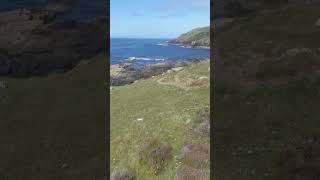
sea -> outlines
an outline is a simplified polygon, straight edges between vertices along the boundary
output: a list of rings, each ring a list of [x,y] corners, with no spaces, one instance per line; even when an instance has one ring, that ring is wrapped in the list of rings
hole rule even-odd
[[[127,62],[132,62],[134,67],[139,67],[148,64],[152,64],[164,62],[190,61],[198,60],[210,57],[210,49],[191,48],[187,48],[179,46],[174,45],[168,45],[165,43],[171,39],[142,39],[120,38],[110,38],[110,64],[117,64]]]

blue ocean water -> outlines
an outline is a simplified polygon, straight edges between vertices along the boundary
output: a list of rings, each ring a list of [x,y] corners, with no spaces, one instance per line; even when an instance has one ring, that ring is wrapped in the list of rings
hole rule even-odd
[[[110,63],[115,64],[122,63],[128,61],[133,61],[135,66],[139,66],[147,64],[151,64],[169,61],[185,61],[198,59],[209,58],[210,54],[210,49],[196,49],[186,48],[178,46],[168,46],[164,43],[170,39],[138,39],[116,38],[111,38],[110,43]]]
[[[87,21],[97,16],[101,16],[106,14],[106,8],[107,10],[106,1],[104,0],[74,0],[74,1],[71,7],[68,11],[61,14],[58,14],[58,19],[63,20],[68,20]],[[15,9],[24,8],[42,7],[49,3],[53,1],[54,0],[0,0],[0,11],[11,10]]]

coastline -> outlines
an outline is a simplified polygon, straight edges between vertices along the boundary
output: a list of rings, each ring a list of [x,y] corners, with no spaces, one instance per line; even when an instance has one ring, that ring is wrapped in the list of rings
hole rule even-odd
[[[179,46],[184,48],[197,49],[210,49],[210,46],[198,46],[187,44],[180,43],[176,43],[166,42],[165,45],[170,46]]]
[[[122,63],[110,65],[110,87],[115,86],[119,86],[128,85],[133,83],[138,80],[143,79],[147,79],[153,77],[153,76],[164,75],[168,73],[175,72],[179,71],[192,64],[193,64],[205,61],[210,61],[210,59],[208,58],[204,58],[202,59],[197,59],[185,61],[171,62],[164,62],[153,64],[147,64],[142,66],[138,68],[134,68],[131,66],[134,62],[130,61]]]

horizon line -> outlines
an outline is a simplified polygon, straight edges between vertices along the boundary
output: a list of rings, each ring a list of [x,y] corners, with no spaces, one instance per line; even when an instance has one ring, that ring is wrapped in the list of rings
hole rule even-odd
[[[176,38],[162,37],[122,37],[116,36],[118,37],[112,36],[110,36],[110,40],[111,38],[115,39],[117,38],[120,39],[174,39]]]

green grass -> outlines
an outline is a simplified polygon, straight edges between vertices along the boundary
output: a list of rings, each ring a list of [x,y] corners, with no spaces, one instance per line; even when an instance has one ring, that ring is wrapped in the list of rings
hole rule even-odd
[[[186,33],[185,33],[178,37],[177,41],[179,42],[177,43],[191,43],[193,41],[199,41],[201,45],[208,46],[210,45],[210,27],[203,27],[201,28],[197,28],[190,31]]]
[[[111,143],[111,172],[118,169],[127,169],[133,173],[137,179],[173,179],[176,171],[176,164],[172,159],[165,169],[157,175],[154,174],[152,169],[145,163],[139,162],[139,153],[146,142],[153,139],[161,142],[168,143],[172,148],[172,155],[176,156],[183,146],[190,142],[209,143],[209,138],[201,138],[193,135],[192,139],[187,139],[188,133],[187,131],[189,126],[186,122],[190,119],[191,122],[195,120],[197,112],[202,108],[209,104],[209,86],[202,86],[188,90],[172,85],[159,84],[157,81],[164,77],[158,76],[146,80],[142,80],[130,85],[115,87],[111,90]],[[201,76],[205,75],[209,76],[208,68],[209,64],[207,61],[192,65],[180,72],[164,75],[170,77],[165,80],[171,82],[176,74],[191,74]],[[208,179],[209,168],[207,167],[202,169]],[[136,120],[143,117],[141,122]]]
[[[319,55],[315,53],[301,53],[297,55],[280,58],[283,53],[292,48],[307,48],[314,50],[320,46],[320,29],[314,25],[320,16],[319,6],[293,6],[286,9],[254,14],[240,19],[226,29],[215,36],[218,49],[221,54],[221,60],[227,63],[223,72],[229,71],[228,67],[232,65],[248,72],[250,76],[241,80],[237,74],[233,75],[235,81],[242,81],[242,88],[223,81],[216,81],[213,93],[215,97],[214,106],[214,120],[215,124],[212,128],[214,132],[214,146],[219,147],[212,150],[215,160],[212,165],[214,169],[212,173],[216,179],[261,180],[277,179],[290,180],[287,168],[279,163],[286,146],[290,147],[290,150],[295,151],[300,147],[311,137],[319,137],[320,133],[319,126],[320,78],[315,69],[319,69]],[[283,83],[273,87],[272,81],[282,78]],[[257,84],[253,86],[246,86],[249,81]],[[258,63],[258,69],[250,65]],[[258,83],[264,83],[263,87]]]
[[[7,97],[0,99],[0,152],[1,156],[0,165],[0,179],[7,179],[11,180],[22,179],[28,179],[39,180],[46,179],[51,180],[62,179],[92,179],[95,177],[102,177],[106,169],[105,161],[106,143],[105,138],[107,134],[106,110],[107,104],[104,81],[106,76],[105,71],[105,55],[99,55],[90,64],[81,65],[68,74],[53,75],[49,77],[37,77],[30,79],[0,78],[8,81],[8,88],[3,92]]]

